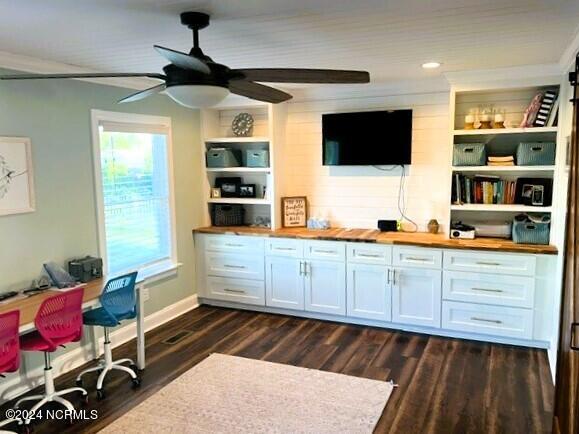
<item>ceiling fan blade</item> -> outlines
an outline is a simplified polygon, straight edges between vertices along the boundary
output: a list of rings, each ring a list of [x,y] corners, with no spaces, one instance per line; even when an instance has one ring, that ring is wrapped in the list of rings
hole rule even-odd
[[[0,75],[0,80],[21,80],[44,79],[64,79],[87,78],[108,78],[131,77],[146,77],[165,80],[166,76],[158,73],[77,73],[72,73],[68,74],[28,74],[6,75]]]
[[[170,62],[176,66],[183,69],[193,70],[199,72],[207,74],[211,73],[210,69],[205,62],[192,56],[188,54],[184,53],[160,46],[154,45],[155,50],[164,57]]]
[[[281,68],[259,68],[255,69],[236,69],[231,71],[232,75],[231,79],[236,80],[235,74],[239,78],[251,81],[264,82],[295,83],[369,83],[370,79],[369,73],[365,71],[341,70],[317,69]]]
[[[240,80],[236,80],[231,82],[230,80],[229,87],[230,92],[253,99],[271,103],[278,103],[286,101],[292,98],[292,95],[274,88],[253,82]]]
[[[124,103],[137,101],[156,94],[165,90],[167,84],[163,83],[156,86],[137,92],[126,97],[118,101],[119,104]]]

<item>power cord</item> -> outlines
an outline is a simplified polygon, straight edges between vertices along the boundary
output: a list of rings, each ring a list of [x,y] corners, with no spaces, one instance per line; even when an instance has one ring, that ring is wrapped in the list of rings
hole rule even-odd
[[[413,225],[414,229],[410,231],[401,231],[406,232],[418,232],[418,225],[411,219],[406,215],[406,205],[404,197],[405,180],[406,180],[405,165],[394,165],[387,169],[374,165],[373,167],[379,170],[384,171],[391,171],[398,167],[402,168],[401,169],[401,174],[399,183],[398,202],[398,210],[401,217],[401,221],[405,220]]]

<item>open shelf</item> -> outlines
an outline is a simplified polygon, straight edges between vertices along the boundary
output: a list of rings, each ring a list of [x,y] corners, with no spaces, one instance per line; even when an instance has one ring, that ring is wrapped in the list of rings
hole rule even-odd
[[[209,198],[207,203],[226,204],[235,204],[256,205],[270,205],[271,201],[265,198]]]
[[[207,168],[206,170],[207,172],[222,173],[267,173],[271,172],[271,168],[267,167],[267,168],[240,167],[228,167],[226,168]]]
[[[547,166],[453,166],[451,171],[459,173],[467,173],[473,175],[484,174],[488,175],[493,174],[502,175],[525,176],[529,175],[530,176],[544,174],[552,175],[556,166],[552,166]]]
[[[270,137],[258,137],[260,136],[252,137],[238,137],[234,136],[232,137],[222,137],[206,138],[204,143],[261,143],[270,141]]]
[[[464,204],[462,205],[451,205],[450,209],[456,211],[478,211],[511,212],[551,212],[552,207],[548,207],[532,206],[515,204],[511,205],[507,204]]]
[[[529,134],[552,133],[556,133],[558,129],[555,125],[555,127],[541,127],[519,128],[486,129],[460,130],[454,130],[454,136],[477,136],[486,135],[484,136],[493,135],[516,134]]]

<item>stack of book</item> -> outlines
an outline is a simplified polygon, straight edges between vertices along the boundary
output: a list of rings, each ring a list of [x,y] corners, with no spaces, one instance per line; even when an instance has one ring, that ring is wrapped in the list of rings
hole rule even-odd
[[[453,177],[452,196],[452,203],[458,205],[465,204],[515,204],[515,199],[516,181],[503,180],[496,176],[477,175],[470,177],[456,173]]]
[[[488,158],[487,165],[492,166],[513,166],[515,165],[514,160],[514,156],[510,155],[512,156],[489,156]]]

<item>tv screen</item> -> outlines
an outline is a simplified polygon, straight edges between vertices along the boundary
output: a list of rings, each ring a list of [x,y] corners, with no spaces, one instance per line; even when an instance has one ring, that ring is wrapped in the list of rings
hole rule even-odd
[[[322,114],[323,146],[323,164],[328,166],[351,165],[402,165],[411,163],[412,110],[382,111],[329,114]]]

